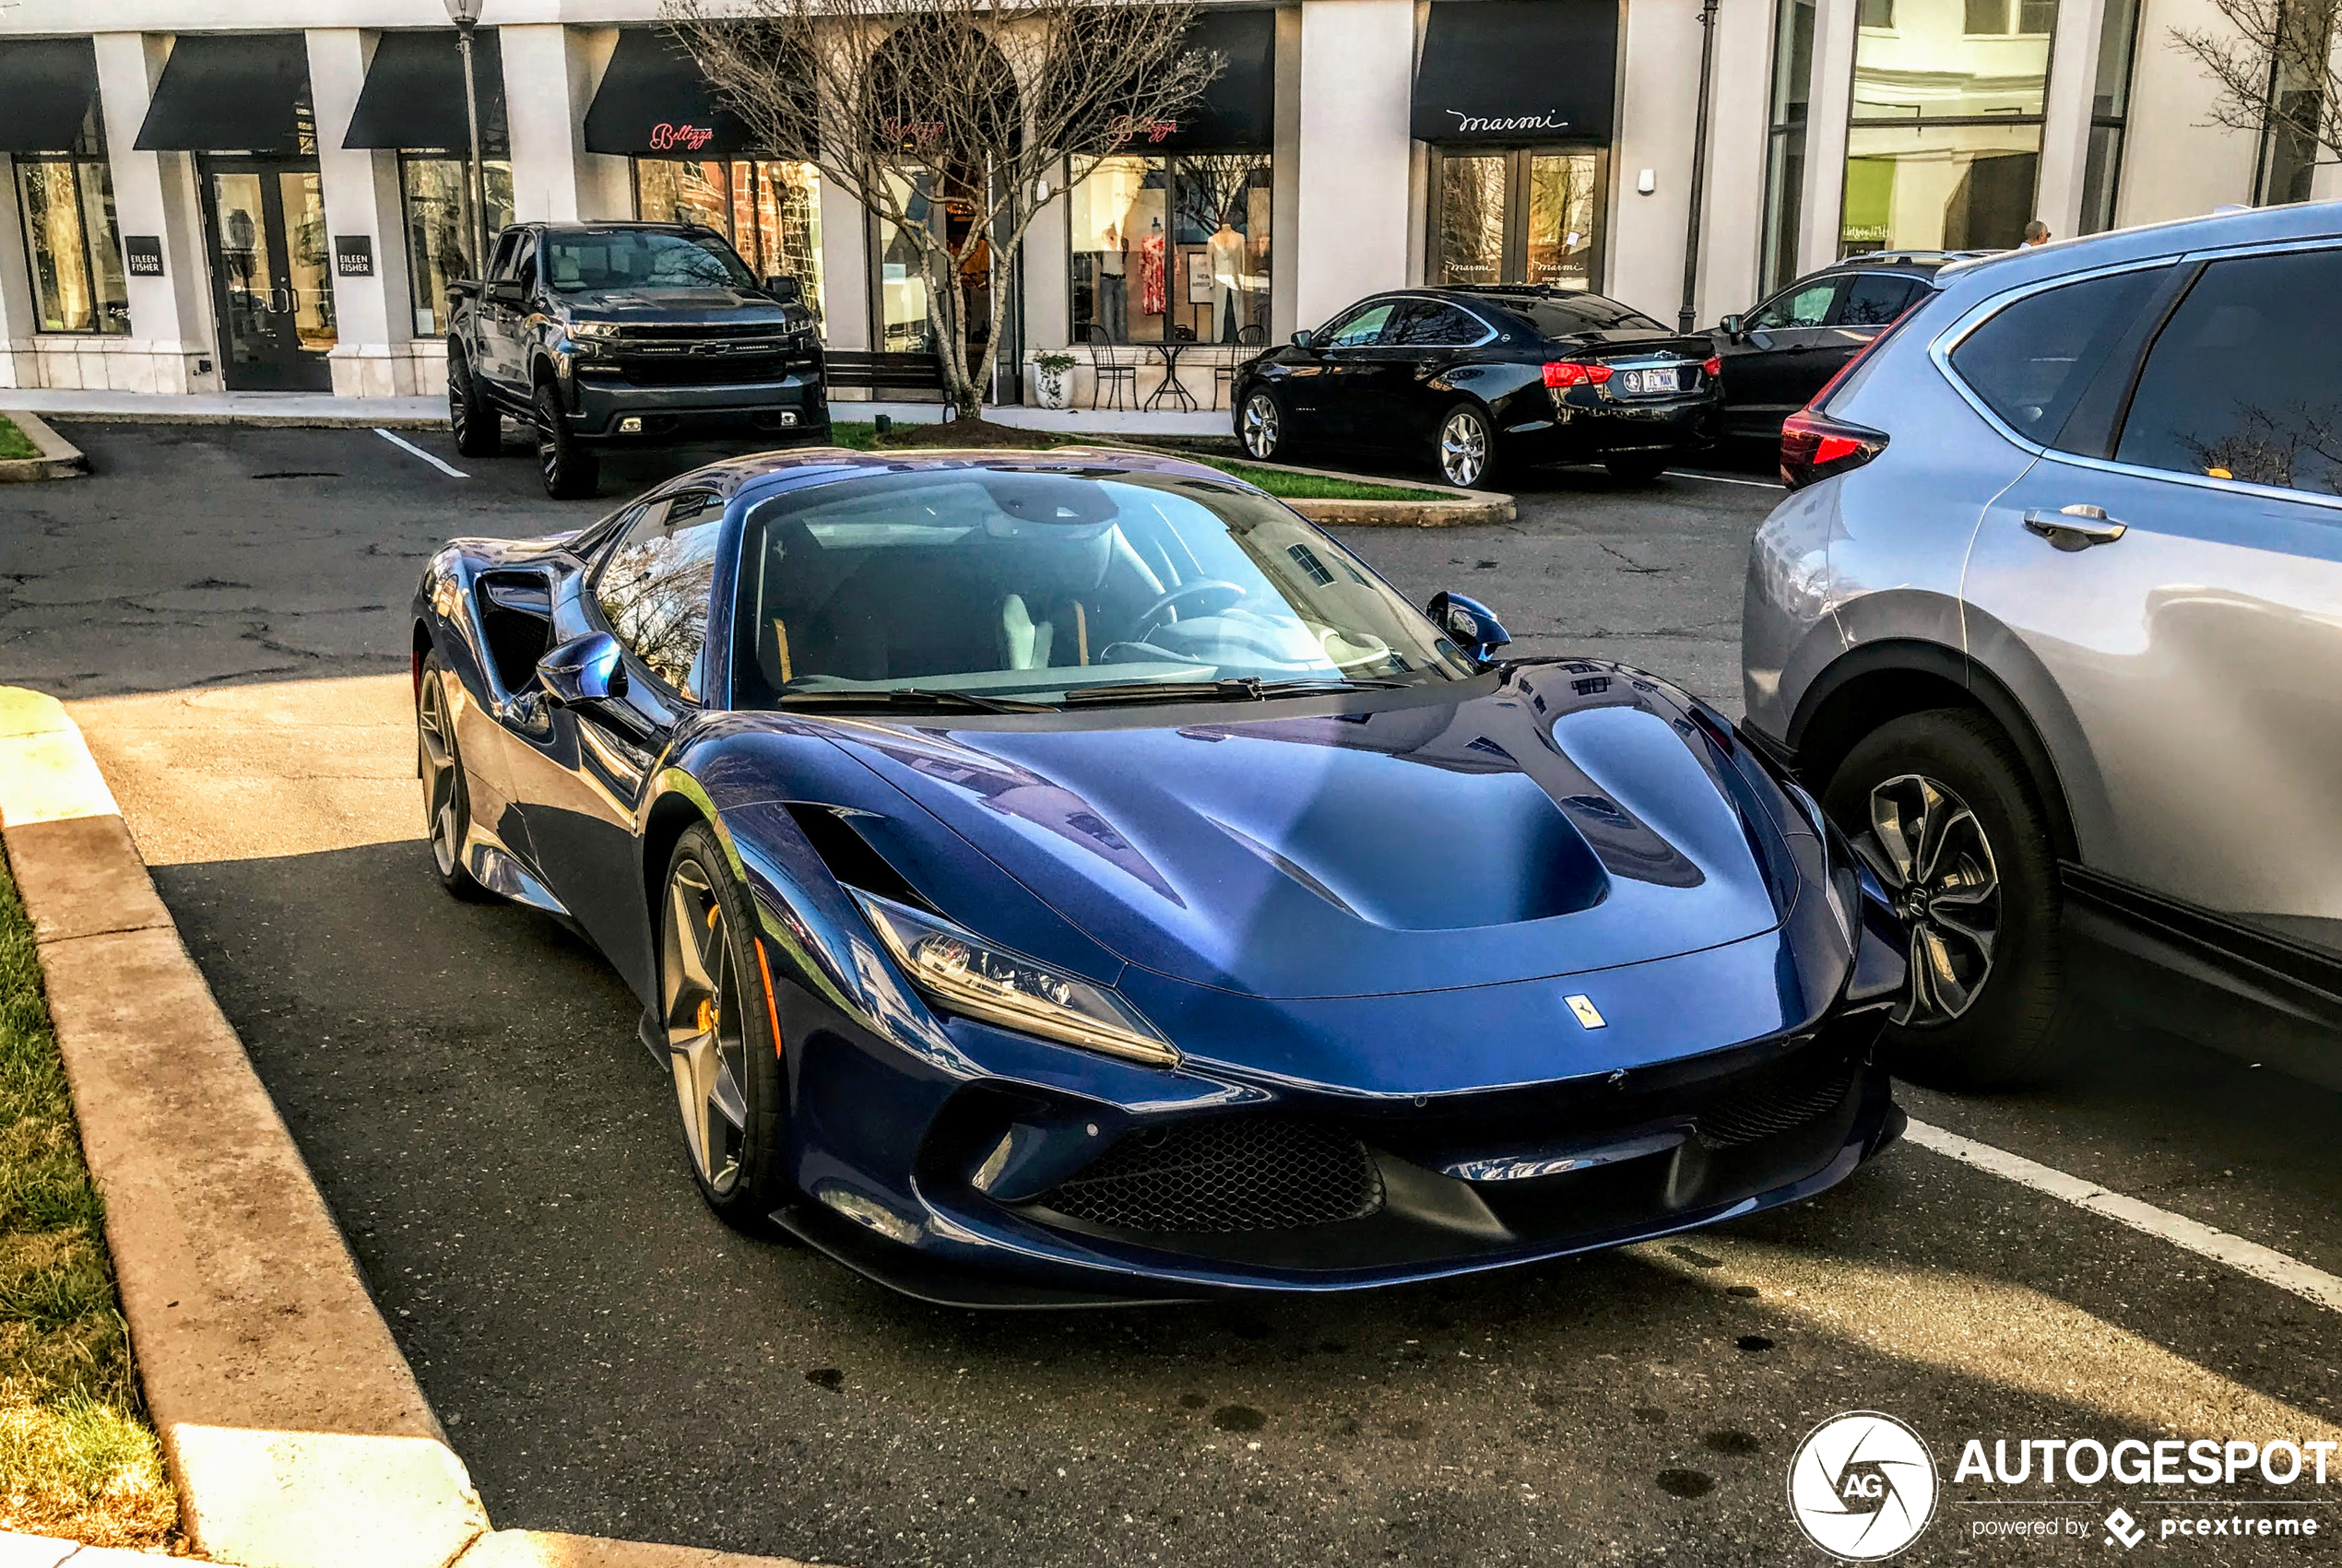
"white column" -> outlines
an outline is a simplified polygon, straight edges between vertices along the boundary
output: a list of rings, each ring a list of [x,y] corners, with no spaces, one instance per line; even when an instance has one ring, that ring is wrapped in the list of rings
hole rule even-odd
[[[1695,304],[1697,323],[1704,326],[1756,302],[1762,250],[1770,112],[1770,72],[1735,68],[1732,62],[1769,61],[1778,42],[1771,38],[1777,6],[1755,0],[1721,5],[1718,11],[1700,268]]]
[[[1811,83],[1798,270],[1801,274],[1832,265],[1839,259],[1842,209],[1859,0],[1817,0],[1813,77]]]
[[[2034,215],[2046,223],[2055,237],[2073,237],[2079,232],[2104,0],[2060,0],[2052,45],[2052,72],[2047,86],[2043,136]]]
[[[2127,226],[2207,215],[2217,205],[2250,203],[2253,196],[2259,138],[2250,132],[2226,130],[2210,124],[2214,88],[2194,58],[2168,44],[2173,28],[2223,29],[2228,26],[2214,0],[2145,0],[2135,52],[2116,222]]]
[[[1299,179],[1295,308],[1299,321],[1315,325],[1362,294],[1405,286],[1411,152],[1410,124],[1414,30],[1413,0],[1304,0],[1301,10]]]
[[[342,396],[416,395],[418,389],[410,344],[413,335],[396,152],[345,148],[342,145],[363,85],[374,41],[357,29],[320,29],[306,33],[323,198],[332,255],[337,258],[340,239],[367,237],[373,257],[373,277],[342,277],[337,258],[332,280],[338,340],[328,358],[334,393]]]
[[[1611,163],[1610,189],[1598,196],[1608,204],[1604,292],[1665,323],[1674,324],[1680,305],[1700,53],[1699,0],[1637,0],[1626,7],[1626,34],[1619,81],[1621,111]],[[1653,171],[1655,190],[1647,195],[1637,188],[1643,169]],[[1729,71],[1721,53],[1717,65],[1720,78]]]
[[[566,221],[633,217],[627,162],[623,158],[586,152],[583,140],[584,119],[618,37],[616,29],[574,29],[555,22],[500,27],[516,220]]]
[[[1274,12],[1274,75],[1271,218],[1271,307],[1270,337],[1272,344],[1284,342],[1301,323],[1297,309],[1302,124],[1301,107],[1302,11],[1289,6]]]
[[[866,352],[871,346],[869,218],[862,206],[826,177],[821,186],[825,342],[829,348]]]
[[[0,154],[0,179],[6,183],[0,194],[0,388],[30,388],[42,385],[34,338],[39,324],[37,302],[33,296],[21,221],[21,211],[12,159]]]
[[[1023,345],[1027,353],[1063,348],[1070,339],[1069,257],[1070,235],[1070,198],[1059,195],[1035,216],[1023,241]],[[1053,191],[1062,185],[1067,171],[1061,168],[1049,178]],[[1032,391],[1032,377],[1024,377],[1028,398]]]
[[[118,352],[106,355],[110,388],[170,394],[218,390],[222,386],[200,204],[193,154],[140,152],[133,148],[171,45],[168,36],[132,32],[96,33],[93,41],[119,231],[125,236],[159,236],[164,259],[162,277],[128,276],[125,286],[133,333]],[[68,357],[90,362],[99,356],[43,354],[48,385],[90,385],[89,365],[68,367]]]

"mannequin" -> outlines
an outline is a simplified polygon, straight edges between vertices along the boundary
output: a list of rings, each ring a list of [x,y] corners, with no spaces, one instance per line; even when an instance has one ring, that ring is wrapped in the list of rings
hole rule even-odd
[[[1212,308],[1216,324],[1212,336],[1217,342],[1236,343],[1242,309],[1246,241],[1224,217],[1221,226],[1207,241],[1213,288]]]
[[[1103,235],[1103,247],[1097,254],[1097,308],[1107,343],[1119,344],[1126,341],[1128,242],[1117,221],[1109,223]]]
[[[1165,268],[1165,242],[1160,217],[1151,219],[1150,230],[1140,242],[1140,274],[1142,311],[1149,315],[1164,315],[1167,308]]]

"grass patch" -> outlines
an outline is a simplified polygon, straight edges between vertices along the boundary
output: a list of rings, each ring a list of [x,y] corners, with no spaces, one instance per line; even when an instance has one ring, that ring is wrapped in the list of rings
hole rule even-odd
[[[0,415],[0,460],[28,459],[40,456],[40,450],[29,437],[12,421],[4,415]]]
[[[1282,499],[1428,501],[1455,500],[1449,493],[1414,488],[1353,481],[1263,467],[1200,452],[1165,453],[1212,466]],[[880,437],[872,422],[833,420],[833,443],[858,451],[911,451],[932,447],[931,442]],[[1094,443],[1093,438],[1035,430],[1019,442],[999,441],[999,446],[1038,450]]]
[[[177,1527],[177,1503],[144,1409],[103,1242],[101,1202],[84,1165],[67,1086],[48,1018],[31,929],[11,879],[0,868],[0,1528],[60,1536],[105,1546],[150,1547],[167,1543]]]

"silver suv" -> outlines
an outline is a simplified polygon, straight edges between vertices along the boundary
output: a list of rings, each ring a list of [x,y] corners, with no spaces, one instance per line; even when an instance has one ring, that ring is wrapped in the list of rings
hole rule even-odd
[[[2145,1008],[2153,1021],[2342,1084],[2342,203],[2295,206],[2121,232],[1961,265],[1783,429],[1783,478],[1792,489],[1753,541],[1743,643],[1747,739],[1796,769],[1864,854],[1910,920],[1914,987],[1890,1040],[1898,1069],[1924,1081],[1976,1087],[2035,1078],[2054,1062],[2081,996]]]

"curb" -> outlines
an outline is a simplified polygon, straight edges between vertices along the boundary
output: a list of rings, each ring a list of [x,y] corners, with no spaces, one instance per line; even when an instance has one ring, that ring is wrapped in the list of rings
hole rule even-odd
[[[1315,524],[1347,526],[1406,526],[1429,528],[1497,525],[1516,521],[1518,513],[1514,496],[1498,492],[1463,489],[1431,482],[1258,461],[1245,455],[1236,459],[1248,467],[1370,486],[1421,489],[1449,499],[1427,501],[1390,500],[1281,499],[1285,505]],[[1130,442],[1092,442],[1156,455],[1194,459],[1192,454]]]
[[[36,447],[40,454],[32,458],[0,460],[0,483],[43,481],[84,477],[88,472],[88,460],[81,451],[59,436],[45,421],[30,411],[0,407],[0,413],[15,424]]]
[[[0,840],[30,921],[87,1162],[104,1199],[106,1236],[142,1382],[182,1508],[182,1528],[197,1554],[246,1568],[810,1568],[799,1561],[537,1531],[495,1529],[373,1301],[289,1132],[180,937],[77,726],[53,697],[0,685]],[[138,1568],[154,1555],[0,1531],[0,1568]]]
[[[445,430],[450,428],[448,419],[398,415],[377,416],[241,411],[237,412],[103,409],[89,411],[51,410],[51,416],[78,423],[192,426],[231,426],[262,428],[368,429]],[[16,411],[0,409],[20,422],[25,417]]]

